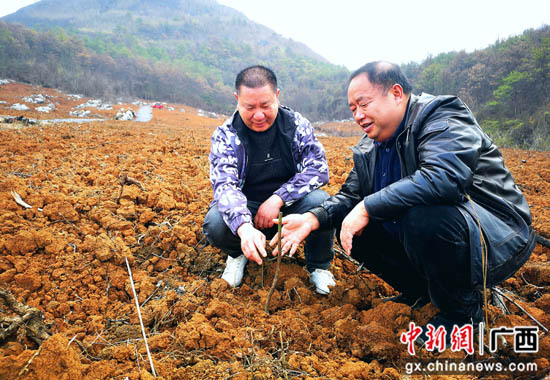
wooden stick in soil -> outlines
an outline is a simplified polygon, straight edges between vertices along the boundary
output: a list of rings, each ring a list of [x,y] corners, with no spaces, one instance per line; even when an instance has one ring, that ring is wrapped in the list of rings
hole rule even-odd
[[[153,376],[156,378],[157,377],[156,373],[150,352],[147,339],[146,334],[141,315],[140,311],[140,307],[136,293],[134,284],[131,271],[128,260],[125,256],[125,259],[130,279],[130,282],[132,289],[136,305],[137,311],[144,340],[149,361]]]
[[[120,200],[122,195],[124,186],[133,184],[137,186],[143,191],[145,191],[145,189],[143,185],[137,180],[133,178],[128,176],[127,173],[124,173],[119,176],[119,182],[121,186],[120,189],[119,195],[117,199],[117,204],[120,204]]]
[[[282,221],[282,212],[279,212],[278,221],[278,230],[277,234],[278,240],[277,248],[278,252],[276,270],[271,287],[268,294],[266,299],[265,310],[266,314],[269,314],[269,308],[270,300],[275,289],[278,279],[280,270],[280,266],[282,255],[281,253],[282,249],[281,239]]]
[[[546,333],[550,331],[543,325],[534,317],[518,303],[511,298],[507,295],[499,288],[495,286],[496,287],[490,288],[511,302],[530,318],[532,320]]]

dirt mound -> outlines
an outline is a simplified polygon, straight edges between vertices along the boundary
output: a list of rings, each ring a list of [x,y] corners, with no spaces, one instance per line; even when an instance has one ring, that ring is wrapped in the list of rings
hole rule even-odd
[[[461,362],[536,362],[539,370],[520,373],[475,372],[479,378],[542,377],[549,369],[550,337],[540,330],[538,353],[514,353],[511,339],[495,353],[467,355],[464,351],[435,353],[418,348],[413,358],[399,339],[413,321],[419,326],[437,312],[431,303],[418,310],[381,299],[396,293],[386,283],[337,255],[333,269],[337,285],[328,297],[317,295],[309,283],[302,251],[296,258],[283,258],[279,282],[272,299],[270,314],[264,313],[264,304],[274,273],[275,261],[269,260],[261,267],[249,263],[242,287],[232,289],[220,278],[225,258],[210,246],[197,253],[202,221],[212,197],[208,178],[210,135],[220,120],[200,116],[192,110],[182,113],[156,108],[149,123],[114,121],[33,126],[0,126],[0,226],[0,286],[22,303],[41,311],[50,336],[40,347],[19,329],[0,342],[0,378],[23,379],[147,379],[152,378],[124,259],[129,258],[156,371],[163,379],[356,379],[401,378],[411,360],[426,363],[445,358]],[[535,230],[550,239],[550,153],[503,150],[504,158],[532,208]],[[550,328],[550,282],[549,249],[538,245],[528,264],[502,286],[517,294],[517,303],[545,326]],[[328,193],[336,193],[352,166],[350,147],[358,138],[323,138],[331,171]],[[506,301],[511,313],[507,316],[494,306],[489,307],[491,326],[535,326],[534,322],[513,303]],[[2,85],[0,100],[10,101],[38,92],[60,97],[54,90],[34,88],[19,84]],[[7,305],[0,300],[0,327],[4,328],[10,316]],[[11,192],[16,191],[32,208],[24,208],[16,203]],[[7,110],[11,115],[37,117],[36,113]],[[62,100],[56,109],[61,113],[76,105],[76,100],[65,109]]]

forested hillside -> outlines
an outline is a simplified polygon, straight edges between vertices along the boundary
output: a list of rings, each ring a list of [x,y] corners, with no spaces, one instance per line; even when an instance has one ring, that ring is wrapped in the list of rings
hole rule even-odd
[[[425,92],[435,94],[455,94],[460,96],[475,113],[484,130],[502,146],[517,146],[530,149],[550,149],[550,25],[536,30],[527,30],[522,35],[497,42],[488,48],[471,53],[453,52],[430,57],[419,64],[413,63],[403,66],[407,74],[415,85],[415,92]]]
[[[284,38],[266,27],[252,22],[239,12],[210,0],[169,0],[160,2],[151,0],[43,0],[4,18],[0,22],[0,76],[79,93],[90,96],[107,98],[130,97],[183,103],[217,112],[230,113],[234,108],[233,83],[236,73],[247,65],[259,63],[272,67],[278,75],[282,102],[298,110],[312,120],[338,120],[350,117],[346,96],[346,83],[350,73],[346,68],[330,64],[303,44]],[[404,64],[403,68],[415,86],[414,93],[458,94],[473,110],[484,129],[502,146],[514,146],[532,149],[550,149],[550,25],[537,29],[526,30],[522,35],[499,41],[487,48],[470,53],[450,52],[427,58],[424,62]]]
[[[211,0],[170,0],[161,2],[150,0],[43,0],[2,19],[11,23],[19,23],[39,31],[48,31],[47,35],[36,34],[31,38],[21,29],[17,29],[16,34],[25,33],[23,46],[33,45],[35,39],[57,40],[56,45],[68,43],[67,50],[78,51],[77,60],[63,69],[69,77],[87,77],[94,92],[103,87],[104,96],[128,95],[177,101],[219,112],[230,112],[234,107],[233,84],[236,73],[248,65],[260,63],[272,67],[278,75],[282,102],[298,109],[313,120],[348,117],[347,103],[343,97],[348,71],[343,67],[331,64],[303,44],[284,38],[268,28],[253,22],[237,11]],[[93,62],[92,66],[78,55],[84,54]],[[86,94],[93,94],[81,86]],[[104,89],[105,82],[112,83]],[[88,75],[91,68],[95,75]],[[99,69],[110,69],[105,73]],[[42,80],[41,84],[51,84]]]
[[[136,97],[153,100],[178,101],[186,104],[220,110],[216,105],[228,105],[232,103],[231,91],[229,87],[213,87],[199,77],[194,76],[167,63],[156,62],[141,58],[121,57],[114,57],[108,54],[98,54],[85,47],[81,37],[69,35],[61,29],[57,29],[45,32],[38,32],[19,25],[0,22],[0,76],[12,79],[83,94],[88,96],[101,97],[108,99],[118,97]],[[228,110],[222,106],[221,110]]]

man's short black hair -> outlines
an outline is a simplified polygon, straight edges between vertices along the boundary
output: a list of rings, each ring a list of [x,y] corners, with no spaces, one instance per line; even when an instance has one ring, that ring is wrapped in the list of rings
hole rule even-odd
[[[270,69],[264,66],[260,65],[255,65],[246,68],[239,72],[236,78],[235,83],[235,88],[238,94],[241,85],[250,88],[257,88],[262,87],[266,85],[270,85],[275,93],[277,90],[277,79],[275,73]]]
[[[395,84],[400,84],[405,94],[410,94],[412,91],[412,86],[407,78],[398,65],[383,61],[375,61],[366,64],[354,71],[351,75],[348,83],[352,81],[356,77],[362,74],[366,74],[369,80],[372,84],[381,86],[386,92]]]

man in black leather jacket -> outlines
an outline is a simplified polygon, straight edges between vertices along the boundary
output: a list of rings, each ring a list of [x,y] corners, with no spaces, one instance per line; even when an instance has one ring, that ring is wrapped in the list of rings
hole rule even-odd
[[[348,90],[348,101],[356,122],[366,134],[353,149],[354,167],[339,192],[317,207],[304,214],[287,216],[283,220],[282,251],[292,254],[310,232],[317,229],[340,228],[339,238],[344,250],[399,291],[399,301],[411,304],[420,299],[430,300],[440,311],[429,323],[452,328],[453,324],[475,323],[482,320],[481,289],[495,285],[514,274],[528,259],[535,245],[535,235],[531,225],[531,215],[526,201],[503,162],[501,154],[488,136],[481,129],[468,107],[455,96],[412,95],[409,82],[398,66],[387,62],[373,62],[365,65],[352,74]]]

